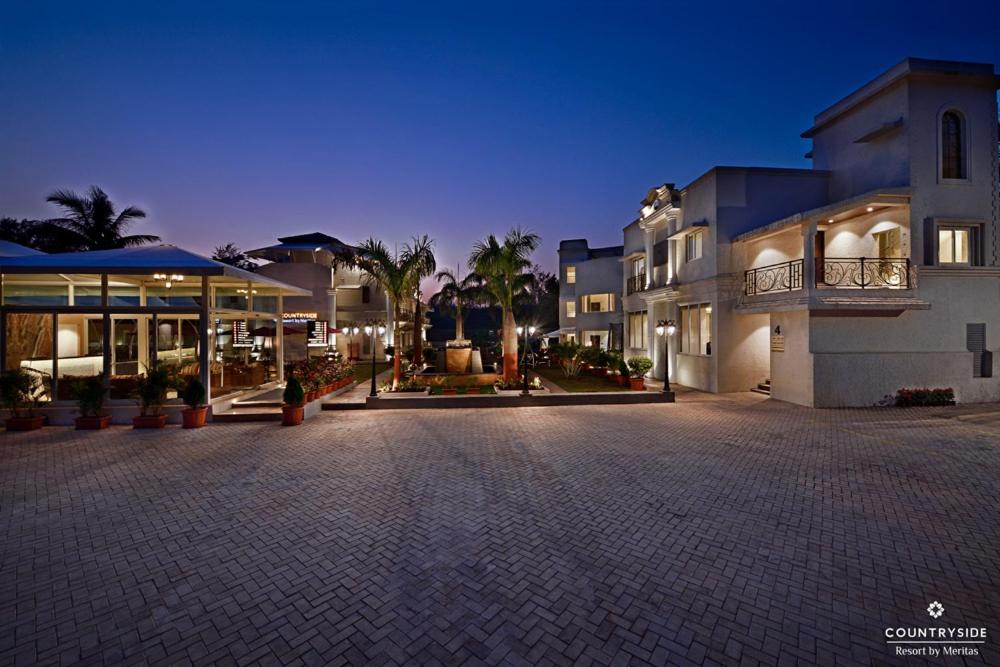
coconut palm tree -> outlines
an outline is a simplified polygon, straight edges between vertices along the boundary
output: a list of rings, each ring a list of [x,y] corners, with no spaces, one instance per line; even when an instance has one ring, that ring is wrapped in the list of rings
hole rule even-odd
[[[48,225],[65,232],[68,237],[66,251],[102,250],[137,246],[161,241],[159,236],[145,234],[135,235],[125,235],[128,228],[138,219],[145,218],[147,213],[136,207],[130,206],[117,213],[113,204],[105,192],[94,185],[86,195],[82,196],[74,192],[61,190],[53,193],[47,198],[48,202],[56,204],[64,210],[66,216],[47,221]]]
[[[415,292],[414,317],[414,360],[418,365],[423,361],[423,319],[421,311],[421,289],[420,284],[423,279],[433,275],[436,268],[436,262],[433,252],[433,241],[425,235],[419,238],[413,238],[412,244],[408,246],[414,258],[417,277]]]
[[[431,241],[426,236],[422,239],[414,239],[413,245],[405,244],[401,253],[390,252],[383,242],[374,238],[369,238],[358,247],[355,262],[367,275],[367,279],[379,285],[393,304],[393,337],[396,349],[393,359],[393,390],[398,389],[401,377],[401,359],[403,352],[399,343],[402,304],[416,294],[420,279],[429,262],[433,262],[433,256],[429,260],[425,253],[430,253]]]
[[[476,243],[468,262],[469,267],[484,280],[484,289],[494,304],[502,308],[503,380],[516,380],[519,374],[517,361],[518,345],[514,312],[514,302],[533,282],[531,254],[541,242],[539,235],[516,228],[508,231],[502,243],[492,234],[482,241]]]
[[[443,283],[438,291],[430,300],[431,305],[443,312],[453,312],[456,320],[455,339],[464,339],[463,308],[478,302],[478,285],[475,274],[469,274],[463,279],[458,279],[455,272],[447,269],[437,272],[435,278],[439,283]]]

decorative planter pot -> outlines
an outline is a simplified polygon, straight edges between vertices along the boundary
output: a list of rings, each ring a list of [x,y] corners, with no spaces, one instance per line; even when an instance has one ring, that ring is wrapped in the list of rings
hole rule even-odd
[[[80,416],[75,419],[75,426],[76,430],[99,430],[108,428],[111,419],[111,415],[101,415],[99,416]]]
[[[469,394],[479,394],[480,392],[480,388],[478,387],[468,387],[466,393]]]
[[[447,389],[443,389],[442,393],[445,395],[457,395],[457,389],[453,388],[445,388]]]
[[[594,368],[591,372],[598,377],[607,377],[608,372],[608,368]]]
[[[282,426],[293,426],[301,424],[304,419],[304,407],[300,406],[282,405]]]
[[[630,386],[631,390],[636,391],[641,391],[645,390],[644,378],[630,378]]]
[[[157,429],[162,428],[166,425],[167,418],[167,414],[160,414],[156,415],[149,415],[133,417],[133,429]]]
[[[11,417],[5,420],[5,425],[7,431],[30,431],[40,429],[45,425],[46,416],[32,416],[30,417]]]
[[[196,408],[187,408],[182,411],[183,424],[183,428],[189,429],[194,428],[199,428],[205,425],[208,410],[208,406],[201,406]]]
[[[315,398],[315,391],[309,391],[305,393],[305,402],[307,403],[311,402],[316,399]]]
[[[624,386],[626,383],[627,378],[624,376],[619,374],[615,376],[615,379],[616,383],[620,386]]]

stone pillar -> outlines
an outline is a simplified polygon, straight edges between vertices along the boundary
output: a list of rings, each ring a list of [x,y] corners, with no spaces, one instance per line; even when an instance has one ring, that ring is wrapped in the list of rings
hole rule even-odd
[[[653,362],[653,368],[651,372],[654,378],[656,377],[657,367],[657,362],[660,355],[656,340],[657,337],[655,329],[657,320],[656,312],[657,306],[656,302],[649,302],[647,310],[646,354]]]

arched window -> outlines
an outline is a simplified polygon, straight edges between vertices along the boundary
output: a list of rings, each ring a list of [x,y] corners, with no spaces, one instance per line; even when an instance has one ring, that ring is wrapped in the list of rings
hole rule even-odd
[[[941,122],[942,160],[942,179],[965,179],[965,173],[963,125],[961,116],[956,111],[949,111],[943,114]]]

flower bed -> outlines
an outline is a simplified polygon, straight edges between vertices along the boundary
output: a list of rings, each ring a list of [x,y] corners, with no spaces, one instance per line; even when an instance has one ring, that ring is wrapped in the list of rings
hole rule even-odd
[[[289,364],[285,371],[289,376],[297,378],[301,383],[306,391],[306,401],[310,402],[322,396],[351,384],[354,380],[354,370],[350,362],[339,357],[333,358],[311,358]]]
[[[954,389],[950,388],[918,388],[914,389],[904,388],[898,390],[895,399],[895,405],[900,407],[923,406],[946,406],[955,404]]]

